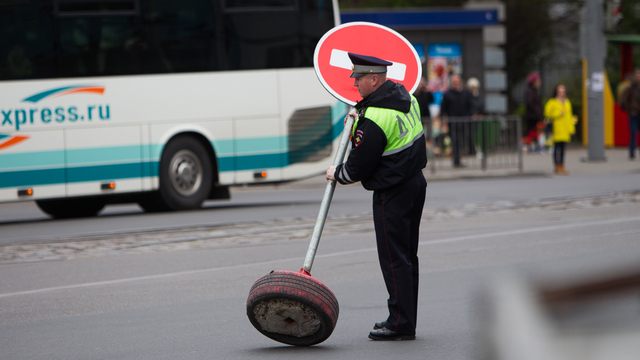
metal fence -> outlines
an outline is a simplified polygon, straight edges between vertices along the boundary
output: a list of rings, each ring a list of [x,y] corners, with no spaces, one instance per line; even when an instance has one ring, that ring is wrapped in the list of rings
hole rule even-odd
[[[479,117],[451,117],[442,122],[439,118],[422,118],[427,137],[428,167],[432,173],[441,170],[456,168],[475,169],[483,170],[498,168],[517,168],[521,173],[523,169],[522,150],[520,144],[522,131],[520,116],[483,116]]]

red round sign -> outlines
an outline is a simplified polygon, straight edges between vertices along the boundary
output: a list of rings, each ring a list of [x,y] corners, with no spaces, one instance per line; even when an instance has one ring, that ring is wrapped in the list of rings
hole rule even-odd
[[[351,22],[336,27],[327,32],[320,40],[315,48],[314,59],[314,66],[317,77],[325,88],[334,96],[345,103],[353,105],[361,99],[357,89],[353,86],[354,80],[349,77],[352,71],[352,64],[348,56],[349,52],[363,55],[372,56],[394,63],[387,69],[387,79],[402,83],[409,92],[413,93],[419,84],[422,74],[422,65],[419,57],[413,46],[401,35],[394,30],[378,24],[366,22]]]

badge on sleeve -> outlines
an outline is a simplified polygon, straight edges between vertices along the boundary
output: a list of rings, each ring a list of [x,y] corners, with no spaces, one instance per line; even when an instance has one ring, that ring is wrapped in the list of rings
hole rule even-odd
[[[359,146],[363,139],[363,136],[364,134],[362,130],[357,130],[354,139],[354,144],[356,147]]]

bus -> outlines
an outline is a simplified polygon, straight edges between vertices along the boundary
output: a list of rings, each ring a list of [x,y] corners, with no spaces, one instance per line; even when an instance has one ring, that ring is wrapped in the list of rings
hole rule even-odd
[[[35,201],[40,209],[54,218],[94,216],[107,204],[136,202],[146,212],[198,209],[206,199],[229,199],[229,186],[290,181],[321,174],[332,162],[347,106],[333,98],[320,84],[312,67],[315,45],[324,33],[339,23],[337,0],[2,0],[0,7],[0,202]]]

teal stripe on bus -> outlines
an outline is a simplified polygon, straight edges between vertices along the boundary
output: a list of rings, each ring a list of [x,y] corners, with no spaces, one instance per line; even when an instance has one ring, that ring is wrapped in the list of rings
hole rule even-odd
[[[287,166],[288,164],[287,153],[276,153],[274,154],[269,154],[253,155],[241,156],[235,157],[236,166],[235,170],[239,171],[246,170],[255,170],[271,168],[277,168]]]
[[[65,161],[64,150],[51,150],[51,151],[20,153],[16,153],[0,154],[0,170],[5,169],[32,168],[50,167],[52,168],[64,166]]]
[[[123,179],[138,178],[142,177],[142,173],[143,163],[139,163],[116,164],[79,167],[71,167],[67,168],[67,180],[69,183],[80,182],[93,181],[108,180]]]
[[[142,148],[145,146],[135,145],[131,145],[127,146],[110,147],[100,148],[72,149],[67,150],[66,157],[67,165],[93,164],[103,162],[141,161],[142,157]]]
[[[70,183],[92,181],[102,181],[157,176],[159,166],[157,162],[136,162],[136,163],[101,165],[81,167],[72,167],[66,169],[62,168],[0,172],[0,188],[13,187],[20,187],[44,185],[64,184],[67,178],[66,182]]]
[[[44,185],[61,184],[65,184],[65,177],[64,168],[56,168],[54,169],[49,169],[29,170],[5,172],[0,172],[0,188],[15,187],[22,187]]]
[[[65,178],[68,183],[96,181],[101,181],[137,178],[142,178],[158,176],[159,170],[159,162],[154,161],[129,163],[70,167],[66,169],[62,167],[49,169],[25,170],[0,172],[0,188],[33,186],[42,185],[65,184]],[[256,170],[282,167],[288,165],[288,153],[276,153],[272,154],[251,155],[236,157],[218,157],[218,164],[220,172],[225,172],[237,170]]]

